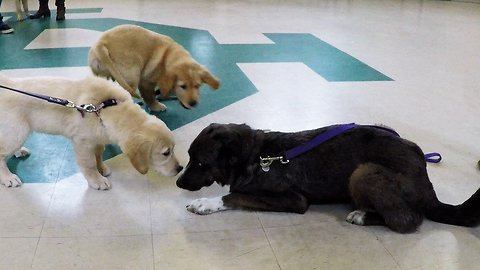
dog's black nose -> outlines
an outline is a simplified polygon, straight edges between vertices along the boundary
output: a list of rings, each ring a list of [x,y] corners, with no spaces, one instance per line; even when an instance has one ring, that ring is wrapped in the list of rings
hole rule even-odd
[[[184,185],[182,179],[181,181],[181,177],[178,179],[177,179],[176,183],[177,187],[182,188],[183,190],[184,186],[183,188]]]
[[[176,171],[177,169],[177,174],[181,172],[183,170],[183,166],[177,166]]]
[[[192,108],[193,107],[197,105],[197,101],[193,100],[189,102],[189,104]]]

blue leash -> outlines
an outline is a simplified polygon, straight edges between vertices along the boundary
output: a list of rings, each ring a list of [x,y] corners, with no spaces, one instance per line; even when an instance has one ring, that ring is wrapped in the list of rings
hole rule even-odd
[[[363,126],[352,123],[348,124],[339,125],[336,127],[328,130],[318,135],[311,140],[304,144],[295,147],[286,151],[284,155],[279,157],[268,157],[264,158],[260,157],[260,165],[265,172],[269,171],[269,167],[273,161],[278,160],[283,164],[287,163],[292,159],[306,152],[307,152],[325,142],[349,130],[355,128]],[[441,154],[434,152],[430,153],[424,154],[425,161],[431,163],[439,163],[442,159]],[[401,136],[397,132],[390,128],[382,126],[368,125],[368,127],[373,127],[381,129],[390,132],[399,137]]]

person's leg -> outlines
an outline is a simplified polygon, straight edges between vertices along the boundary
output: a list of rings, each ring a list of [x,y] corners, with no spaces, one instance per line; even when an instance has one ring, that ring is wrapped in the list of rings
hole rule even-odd
[[[57,12],[56,19],[57,21],[61,21],[65,20],[65,0],[56,0],[55,5],[56,3],[57,8]]]
[[[14,31],[9,25],[3,22],[3,17],[0,12],[0,33],[2,34],[6,34],[13,33]],[[2,0],[0,0],[0,5],[1,7]]]
[[[34,14],[29,16],[30,19],[38,19],[44,17],[50,17],[51,15],[48,5],[48,0],[39,0],[39,10]]]
[[[0,24],[3,24],[3,17],[0,12]],[[0,6],[1,8],[2,1],[3,0],[0,0]]]

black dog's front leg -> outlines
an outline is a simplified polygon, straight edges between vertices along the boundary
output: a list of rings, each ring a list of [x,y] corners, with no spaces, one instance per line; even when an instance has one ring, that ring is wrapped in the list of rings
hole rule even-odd
[[[258,211],[290,212],[301,213],[305,213],[309,206],[307,199],[302,195],[291,190],[290,192],[286,192],[263,195],[254,195],[234,192],[222,197],[208,198],[202,198],[195,200],[187,206],[187,210],[191,212],[203,215],[210,214],[215,212],[233,209],[246,209]]]

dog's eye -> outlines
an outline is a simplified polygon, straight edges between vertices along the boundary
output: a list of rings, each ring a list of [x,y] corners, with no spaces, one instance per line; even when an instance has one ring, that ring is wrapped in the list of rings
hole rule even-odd
[[[197,165],[200,167],[202,167],[204,165],[200,162],[199,161]]]
[[[165,156],[169,156],[170,154],[170,149],[166,150],[168,151],[161,153]]]
[[[186,90],[187,86],[185,85],[180,85],[180,87],[184,90]]]

